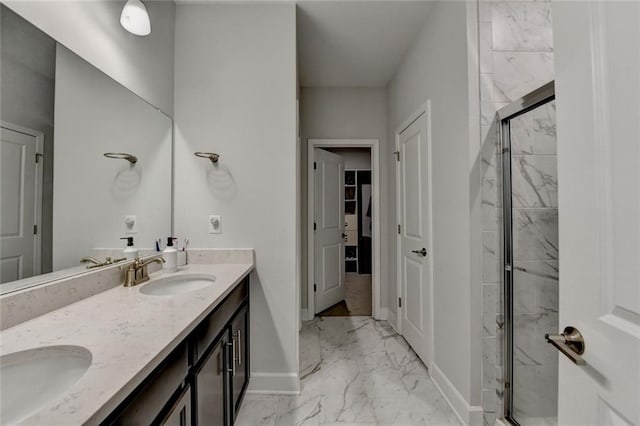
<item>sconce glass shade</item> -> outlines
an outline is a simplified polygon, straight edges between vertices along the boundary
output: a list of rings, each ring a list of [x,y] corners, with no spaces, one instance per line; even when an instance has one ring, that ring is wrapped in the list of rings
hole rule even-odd
[[[146,8],[140,0],[128,0],[123,8],[120,19],[121,26],[131,33],[140,36],[148,36],[151,32],[151,28],[150,19]]]

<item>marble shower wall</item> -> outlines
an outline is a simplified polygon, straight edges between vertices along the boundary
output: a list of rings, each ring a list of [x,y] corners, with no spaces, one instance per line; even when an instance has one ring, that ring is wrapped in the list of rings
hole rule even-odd
[[[555,102],[550,102],[511,120],[511,144],[513,218],[514,318],[513,416],[522,425],[540,422],[541,418],[551,425],[557,416],[558,351],[546,343],[543,337],[545,333],[559,329],[558,320],[558,212],[557,195],[558,189],[556,143]]]
[[[502,278],[501,271],[503,246],[501,202],[502,194],[500,159],[498,155],[498,123],[495,116],[496,111],[525,94],[554,79],[551,1],[495,1],[479,0],[479,56],[480,60],[482,159],[483,267],[482,286],[483,308],[483,326],[482,399],[485,425],[493,425],[496,417],[502,417],[503,378],[502,341],[503,311]],[[531,154],[549,155],[555,147],[550,138],[544,139],[542,131],[536,138],[534,152],[533,141],[521,136],[521,156],[520,171],[531,171],[533,167],[545,171],[550,167],[548,161]],[[557,200],[557,193],[544,183],[536,181],[528,187],[523,184],[519,189],[521,207],[530,201],[546,205],[553,205]],[[549,217],[538,217],[531,213],[528,220],[549,220]],[[523,216],[519,219],[526,223],[527,217]],[[554,264],[544,264],[552,269]],[[537,193],[533,188],[542,188]],[[554,262],[549,258],[544,262]]]

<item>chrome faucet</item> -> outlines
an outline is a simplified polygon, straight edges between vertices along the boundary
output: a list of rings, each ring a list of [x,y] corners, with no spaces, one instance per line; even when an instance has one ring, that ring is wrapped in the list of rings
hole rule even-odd
[[[110,257],[106,257],[105,261],[104,262],[100,262],[100,261],[93,257],[88,256],[83,258],[79,261],[82,263],[92,263],[89,265],[87,265],[87,269],[97,268],[98,267],[110,265],[126,260],[126,258],[113,259]]]
[[[137,257],[130,265],[124,265],[119,268],[125,272],[123,284],[126,287],[131,287],[140,284],[149,280],[147,266],[152,263],[163,263],[166,261],[161,257],[155,257],[144,260],[144,261]]]

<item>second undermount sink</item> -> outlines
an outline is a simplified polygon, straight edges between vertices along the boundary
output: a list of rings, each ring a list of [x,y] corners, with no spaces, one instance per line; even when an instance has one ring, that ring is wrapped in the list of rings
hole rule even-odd
[[[156,279],[144,285],[140,289],[140,293],[147,295],[173,295],[185,293],[202,289],[214,285],[216,279],[214,276],[202,274],[186,274],[182,275],[168,276]]]
[[[0,424],[12,424],[19,423],[38,412],[49,403],[60,397],[67,391],[83,376],[90,366],[92,361],[92,356],[90,351],[83,347],[77,346],[47,346],[8,354],[0,357],[0,405],[2,409],[0,416]]]

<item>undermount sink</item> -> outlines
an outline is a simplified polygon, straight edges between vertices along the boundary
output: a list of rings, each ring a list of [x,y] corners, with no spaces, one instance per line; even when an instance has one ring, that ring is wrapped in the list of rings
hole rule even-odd
[[[77,346],[48,346],[8,354],[0,357],[0,404],[2,408],[0,416],[0,424],[7,424],[19,423],[42,409],[48,403],[59,397],[80,379],[91,365],[92,355],[90,351],[83,347]]]
[[[168,276],[156,279],[144,285],[140,289],[140,293],[147,295],[173,295],[185,293],[202,289],[211,286],[215,283],[215,277],[210,275],[198,274],[187,274],[183,275]]]

